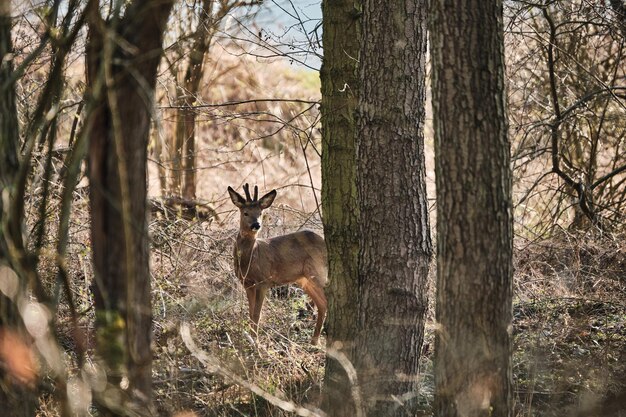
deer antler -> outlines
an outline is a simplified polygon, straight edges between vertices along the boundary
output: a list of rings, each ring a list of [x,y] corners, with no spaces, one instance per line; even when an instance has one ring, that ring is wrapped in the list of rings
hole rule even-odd
[[[254,200],[252,200],[256,202],[258,199],[258,187],[259,186],[255,185],[254,190]]]
[[[246,198],[248,202],[252,202],[253,200],[251,198],[249,190],[249,184],[247,183],[243,185],[243,188],[246,195]]]

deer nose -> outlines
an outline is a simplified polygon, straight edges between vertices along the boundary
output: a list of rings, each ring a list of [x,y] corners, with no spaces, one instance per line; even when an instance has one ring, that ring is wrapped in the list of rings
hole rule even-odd
[[[255,222],[250,225],[252,226],[250,226],[253,231],[258,231],[261,227],[261,226],[259,222]]]

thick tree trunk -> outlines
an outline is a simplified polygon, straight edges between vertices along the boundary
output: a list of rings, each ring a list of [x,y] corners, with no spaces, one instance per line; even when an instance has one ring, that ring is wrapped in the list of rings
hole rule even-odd
[[[323,33],[324,57],[320,74],[322,97],[321,113],[322,131],[322,207],[329,266],[329,284],[326,292],[328,299],[327,336],[327,347],[338,353],[327,355],[322,408],[331,416],[355,416],[352,390],[353,386],[344,367],[336,356],[345,357],[353,367],[352,349],[357,329],[358,229],[358,208],[356,194],[356,136],[355,113],[358,98],[359,84],[357,73],[357,59],[359,51],[361,0],[330,1],[324,0],[323,5]]]
[[[103,38],[102,28],[110,23],[101,20],[97,9],[91,14],[89,39],[87,50],[88,84],[98,102],[90,131],[89,170],[95,283],[94,287],[98,336],[97,350],[109,369],[110,382],[117,385],[124,374],[128,375],[129,391],[136,401],[151,403],[151,290],[148,258],[146,158],[150,124],[150,116],[163,33],[173,0],[152,1],[137,0],[130,4],[116,29],[119,35],[129,46],[117,48],[118,43],[113,44],[110,37]]]
[[[511,390],[510,337],[512,313],[512,225],[511,180],[504,81],[502,0],[460,0],[451,8],[447,2],[439,0],[432,3],[433,11],[431,42],[433,73],[433,99],[436,155],[438,256],[436,317],[438,324],[435,361],[436,411],[438,416],[483,416],[506,417],[511,415]]]
[[[17,114],[15,90],[15,83],[6,83],[13,75],[12,59],[7,59],[13,52],[11,37],[11,29],[10,2],[0,4],[0,194],[0,220],[0,261],[6,261],[8,257],[8,239],[21,234],[22,222],[8,222],[9,208],[4,206],[5,201],[10,200],[14,186],[14,181],[19,169],[18,151],[19,129]]]
[[[357,121],[357,178],[360,212],[359,295],[359,322],[361,328],[356,347],[359,382],[362,386],[365,408],[367,416],[414,416],[418,386],[418,366],[423,339],[424,323],[427,306],[427,278],[432,250],[426,193],[423,126],[425,120],[426,0],[407,0],[396,2],[381,0],[365,0],[364,5],[359,72],[362,82]]]
[[[19,168],[18,152],[19,130],[16,105],[15,83],[6,83],[13,75],[12,59],[5,59],[13,52],[11,38],[11,14],[10,1],[0,3],[0,281],[4,284],[0,290],[0,400],[3,415],[21,417],[35,415],[36,392],[23,381],[19,381],[5,366],[13,358],[6,357],[18,348],[15,344],[15,340],[27,341],[27,334],[18,310],[16,296],[23,296],[26,286],[24,281],[19,279],[11,267],[9,249],[14,245],[13,239],[21,239],[23,221],[23,212],[9,214],[10,207],[4,205],[11,200],[14,195],[15,181]],[[10,283],[17,279],[19,289],[16,294],[12,293]]]

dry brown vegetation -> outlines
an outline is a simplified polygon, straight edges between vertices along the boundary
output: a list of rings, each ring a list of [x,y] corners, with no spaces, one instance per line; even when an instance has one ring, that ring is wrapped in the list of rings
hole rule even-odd
[[[315,314],[303,292],[295,287],[277,290],[270,295],[263,314],[259,339],[255,343],[251,336],[244,293],[232,270],[232,245],[238,226],[235,211],[226,197],[226,185],[248,182],[258,183],[262,190],[279,187],[278,204],[270,209],[261,234],[270,237],[305,227],[322,232],[310,180],[319,192],[319,156],[309,155],[310,176],[302,156],[301,143],[290,126],[268,139],[266,121],[234,119],[236,115],[252,112],[255,118],[269,110],[288,115],[297,114],[302,104],[250,104],[244,109],[202,109],[198,195],[214,207],[219,216],[205,223],[157,215],[151,221],[154,328],[154,371],[155,393],[159,410],[170,415],[189,410],[204,416],[291,415],[235,381],[243,380],[271,395],[315,408],[323,376],[324,350],[309,345]],[[591,405],[624,391],[626,332],[626,253],[623,236],[564,232],[555,238],[530,242],[518,237],[516,244],[515,307],[515,358],[516,416],[563,415],[564,410]],[[203,97],[204,102],[245,100],[259,95],[292,97],[309,90],[311,99],[317,96],[316,84],[309,81],[311,76],[277,64],[269,65],[250,62],[232,70],[219,83],[207,81]],[[91,347],[93,330],[87,196],[82,188],[76,191],[68,260],[87,345]],[[431,373],[433,319],[431,315],[421,374],[423,415],[429,415],[434,388]],[[61,307],[58,323],[61,344],[71,352],[76,339],[71,332],[67,312]],[[197,351],[193,354],[181,338],[180,328],[188,323]],[[40,268],[53,287],[54,270],[51,250],[49,258],[44,258]],[[160,136],[169,134],[167,109],[161,110]],[[151,167],[151,193],[158,194],[158,170]],[[41,415],[55,415],[53,404],[43,397]],[[32,210],[37,207],[36,192],[29,203]],[[228,59],[222,59],[219,65],[228,65]],[[208,355],[208,363],[198,352]],[[54,208],[49,215],[54,220]]]
[[[624,410],[623,394],[625,389],[623,376],[626,372],[626,254],[623,236],[592,236],[588,234],[563,233],[559,238],[523,244],[519,238],[516,254],[514,329],[514,376],[516,383],[518,410],[526,415],[559,415],[592,408],[604,402],[619,402],[619,409]],[[584,415],[614,415],[607,412],[582,414]]]
[[[211,222],[191,223],[181,220],[154,219],[151,228],[154,243],[153,272],[160,286],[155,293],[155,341],[158,354],[155,366],[158,376],[156,390],[160,407],[170,412],[192,408],[201,415],[274,415],[282,413],[264,398],[233,382],[232,378],[212,374],[189,350],[178,334],[182,322],[189,322],[196,345],[217,360],[222,372],[242,378],[268,393],[299,404],[315,404],[321,384],[324,359],[323,351],[308,344],[314,325],[313,309],[302,291],[295,287],[274,290],[265,307],[258,342],[251,338],[245,294],[232,270],[232,250],[238,226],[238,213],[227,197],[226,186],[238,187],[247,182],[258,184],[261,190],[279,189],[277,200],[264,221],[263,236],[273,236],[304,228],[321,231],[321,221],[316,206],[320,188],[318,112],[315,104],[284,101],[246,101],[262,98],[279,98],[315,101],[319,98],[319,86],[316,74],[292,68],[280,63],[259,63],[254,60],[230,56],[226,50],[214,55],[210,62],[199,103],[246,103],[220,107],[205,106],[198,110],[199,131],[198,158],[198,196],[216,207],[218,218]],[[162,109],[162,131],[171,129],[168,109]]]
[[[316,206],[313,190],[320,190],[320,142],[318,102],[320,94],[318,73],[288,66],[282,62],[260,62],[250,57],[233,56],[228,49],[215,45],[213,53],[207,64],[200,94],[196,101],[198,129],[197,168],[197,192],[200,199],[221,205],[226,197],[226,187],[230,185],[238,189],[246,182],[258,184],[261,190],[279,189],[278,204],[287,202],[299,210],[314,211]],[[174,81],[164,76],[158,93],[160,106],[154,140],[160,142],[160,147],[154,147],[154,161],[158,160],[165,170],[159,173],[155,162],[151,167],[150,195],[160,195],[165,191],[160,188],[161,180],[169,181],[168,169],[170,165],[168,143],[173,134],[175,121],[169,93]],[[157,154],[160,148],[160,159]]]
[[[236,212],[227,198],[226,187],[254,183],[263,191],[278,188],[279,195],[264,224],[263,236],[273,236],[303,228],[322,230],[318,209],[320,178],[318,109],[319,87],[317,73],[300,70],[278,62],[260,62],[251,58],[230,55],[227,48],[215,47],[208,64],[198,105],[198,197],[213,208],[218,215],[205,223],[155,215],[151,221],[154,333],[154,378],[157,407],[165,414],[192,412],[199,416],[292,415],[241,384],[242,380],[269,394],[300,405],[316,406],[324,370],[324,350],[309,344],[315,314],[303,292],[294,287],[272,291],[264,309],[258,342],[251,338],[245,295],[232,270],[232,248],[237,228]],[[567,415],[581,409],[591,410],[587,415],[624,415],[626,380],[626,238],[622,219],[614,231],[602,233],[595,230],[569,231],[547,223],[543,195],[536,194],[534,206],[527,201],[517,222],[514,336],[514,373],[517,416]],[[80,335],[72,330],[64,297],[56,282],[55,250],[59,199],[52,199],[47,211],[48,230],[42,243],[39,271],[51,293],[60,297],[55,330],[61,346],[68,354],[68,367],[75,395],[89,403],[90,394],[82,389],[74,355],[77,343],[93,348],[92,272],[89,233],[88,188],[84,182],[75,192],[67,262],[73,293],[80,316]],[[173,130],[170,90],[173,86],[166,69],[162,68],[151,153],[150,196],[162,196],[170,165],[167,144]],[[62,139],[68,137],[81,93],[82,61],[71,60],[67,73],[69,87],[59,127]],[[46,59],[35,62],[19,86],[22,121],[28,120],[29,108],[40,90]],[[434,322],[431,314],[421,372],[423,415],[429,415],[434,390],[431,372]],[[27,200],[28,232],[35,230],[41,196],[44,152],[36,162]],[[547,167],[545,159],[533,162],[518,180],[518,196],[522,196]],[[44,381],[39,416],[58,415],[49,381]],[[59,197],[64,143],[60,144],[54,160],[56,172],[51,183],[53,196]],[[198,350],[192,352],[181,337],[180,329],[187,324]],[[544,233],[528,233],[529,228],[538,224],[554,232],[546,239]],[[89,362],[97,372],[96,360],[89,355]],[[42,359],[41,374],[50,373]],[[274,101],[278,98],[296,99],[300,102]],[[544,190],[555,187],[554,183],[546,183]],[[529,235],[540,239],[527,241]],[[610,406],[618,413],[609,414]]]

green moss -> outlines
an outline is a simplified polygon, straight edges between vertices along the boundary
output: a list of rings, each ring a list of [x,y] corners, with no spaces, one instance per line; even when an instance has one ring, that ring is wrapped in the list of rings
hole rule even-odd
[[[96,327],[97,331],[96,335],[98,350],[99,354],[111,370],[116,371],[122,371],[125,364],[125,341],[124,337],[125,329],[125,320],[119,311],[111,310],[98,310],[96,313]]]

